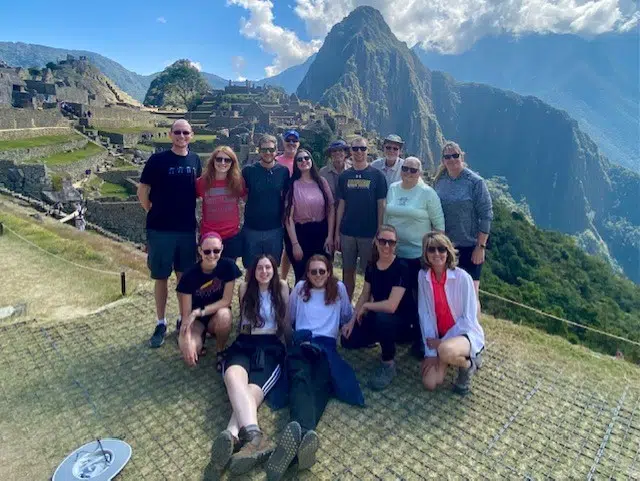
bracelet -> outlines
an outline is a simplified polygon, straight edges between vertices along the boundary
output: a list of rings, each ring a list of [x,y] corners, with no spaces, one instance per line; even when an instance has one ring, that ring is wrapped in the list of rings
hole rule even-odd
[[[477,247],[479,247],[483,249],[486,249],[487,245],[485,244],[477,244]]]

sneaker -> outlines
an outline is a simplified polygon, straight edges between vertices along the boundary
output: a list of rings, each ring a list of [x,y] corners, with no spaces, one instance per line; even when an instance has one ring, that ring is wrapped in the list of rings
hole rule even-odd
[[[477,369],[477,364],[472,359],[470,368],[459,368],[458,375],[453,387],[453,391],[463,396],[469,393],[470,391],[471,378]]]
[[[316,432],[312,430],[308,430],[302,438],[297,454],[298,458],[298,469],[303,470],[311,468],[316,463],[316,453],[319,447],[319,438]]]
[[[298,452],[298,449],[301,443],[301,428],[298,422],[293,421],[288,423],[281,435],[277,446],[271,455],[267,463],[266,468],[267,477],[268,481],[279,481],[283,476]]]
[[[481,352],[477,354],[475,360],[476,368],[477,370],[481,369],[483,363],[482,352]]]
[[[149,341],[150,348],[159,348],[164,342],[165,337],[167,328],[166,324],[157,324],[153,334]]]
[[[370,388],[374,390],[379,391],[383,390],[391,383],[393,379],[396,375],[396,369],[395,362],[390,364],[382,362],[381,363],[374,373],[369,383]]]
[[[263,461],[273,452],[275,446],[254,424],[255,428],[248,430],[244,426],[240,431],[239,435],[240,441],[244,443],[238,452],[232,455],[229,466],[229,471],[234,475],[244,474],[251,470],[256,464]]]
[[[229,430],[224,430],[217,436],[212,445],[211,460],[216,468],[221,471],[225,468],[231,457],[234,452],[239,449],[239,439],[233,436]]]

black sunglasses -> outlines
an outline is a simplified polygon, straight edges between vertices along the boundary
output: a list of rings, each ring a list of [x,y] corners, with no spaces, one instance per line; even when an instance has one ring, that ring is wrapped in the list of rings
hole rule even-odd
[[[395,240],[386,239],[382,238],[377,238],[378,243],[382,245],[387,245],[391,247],[395,246],[397,243],[397,241]]]
[[[215,254],[220,254],[222,250],[223,249],[203,249],[202,251],[204,255],[211,255],[212,253]]]
[[[220,157],[216,157],[215,160],[216,163],[226,163],[230,164],[234,161],[230,158]]]
[[[401,168],[402,172],[414,174],[418,173],[419,169],[417,168],[410,167],[406,166],[402,166]]]
[[[175,135],[180,135],[187,136],[191,134],[192,133],[191,131],[181,130],[174,130],[173,133]]]
[[[309,272],[312,276],[323,275],[327,274],[327,270],[323,268],[319,268],[321,269],[310,269]]]
[[[452,154],[444,154],[443,157],[444,159],[448,160],[452,158],[454,159],[458,159],[460,157],[460,153],[456,153]]]
[[[364,152],[368,149],[367,148],[366,146],[353,146],[352,145],[351,150],[355,152],[355,151],[359,151]]]
[[[301,162],[311,160],[311,157],[307,155],[305,155],[296,158],[296,162]]]
[[[400,150],[399,147],[390,145],[385,145],[385,150],[399,151]]]
[[[259,149],[261,153],[274,153],[276,150],[276,148],[261,148]]]
[[[430,246],[428,247],[427,248],[427,252],[432,254],[436,252],[437,250],[437,252],[442,254],[447,252],[447,248],[444,246]]]

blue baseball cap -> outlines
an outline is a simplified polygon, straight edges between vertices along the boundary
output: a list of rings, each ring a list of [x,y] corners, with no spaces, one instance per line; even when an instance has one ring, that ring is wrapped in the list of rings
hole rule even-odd
[[[344,140],[333,141],[327,148],[325,152],[330,153],[333,151],[340,150],[347,150],[350,148]]]
[[[297,140],[299,140],[300,136],[298,132],[295,130],[288,130],[290,131],[286,131],[283,135],[283,139],[285,140],[290,137],[294,137]]]

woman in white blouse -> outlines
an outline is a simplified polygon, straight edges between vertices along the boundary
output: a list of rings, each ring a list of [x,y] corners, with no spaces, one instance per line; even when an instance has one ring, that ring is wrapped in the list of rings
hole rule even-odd
[[[471,276],[463,270],[457,267],[457,258],[454,246],[445,234],[432,232],[425,235],[423,239],[423,260],[426,267],[419,272],[418,281],[418,310],[423,340],[425,344],[425,357],[422,363],[422,382],[426,389],[433,390],[444,381],[447,367],[452,366],[459,368],[458,376],[454,384],[454,391],[464,395],[469,392],[471,377],[477,368],[480,353],[484,348],[484,333],[478,321],[477,300]]]

